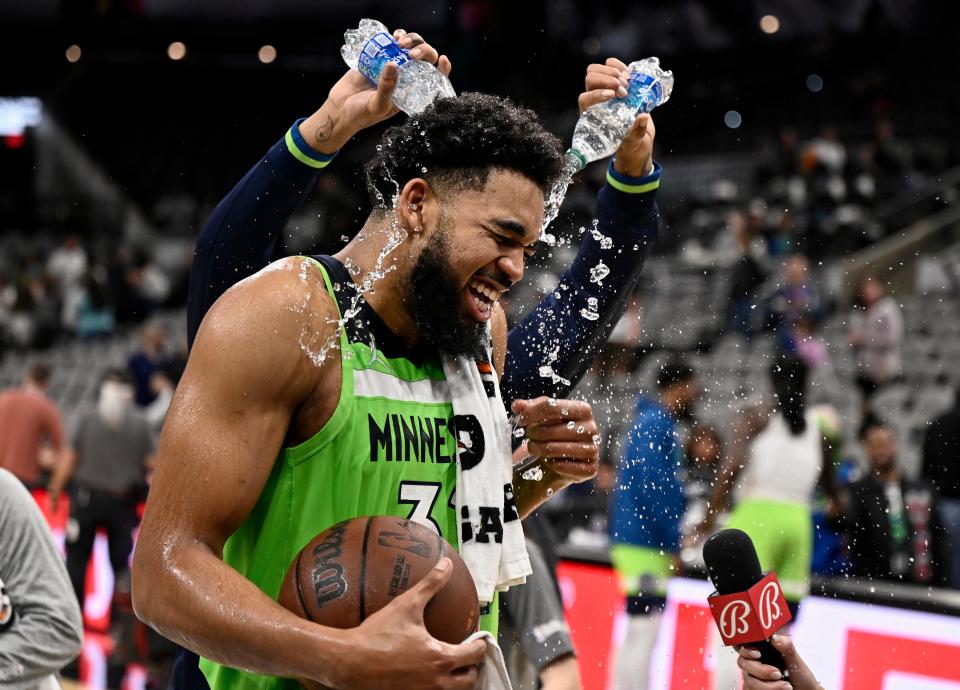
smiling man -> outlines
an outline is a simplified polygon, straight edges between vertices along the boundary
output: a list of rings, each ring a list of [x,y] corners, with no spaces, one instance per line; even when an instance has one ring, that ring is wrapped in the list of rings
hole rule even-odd
[[[203,672],[212,689],[298,687],[290,678],[308,679],[335,688],[473,688],[484,644],[445,645],[428,636],[421,610],[450,574],[443,566],[354,630],[334,630],[302,620],[275,602],[288,563],[315,534],[338,521],[366,514],[391,514],[434,525],[449,542],[458,543],[458,513],[454,499],[458,462],[468,470],[454,391],[445,369],[450,357],[478,363],[480,398],[493,398],[506,353],[506,320],[496,301],[523,276],[525,258],[539,237],[546,195],[559,174],[563,149],[532,113],[494,96],[470,94],[438,101],[424,113],[386,131],[376,157],[367,166],[368,186],[378,203],[353,240],[338,255],[281,259],[227,291],[204,317],[161,437],[156,471],[134,562],[134,602],[138,615],[173,640],[201,654]],[[520,518],[568,484],[590,478],[597,470],[596,425],[587,403],[544,398],[515,401],[513,409],[545,474],[539,482],[514,476],[512,491]],[[310,157],[304,137],[322,131],[333,151],[372,120],[389,116],[397,69],[388,66],[374,91],[353,71],[336,84],[325,106],[290,133],[291,146]],[[495,628],[495,606],[481,626]]]

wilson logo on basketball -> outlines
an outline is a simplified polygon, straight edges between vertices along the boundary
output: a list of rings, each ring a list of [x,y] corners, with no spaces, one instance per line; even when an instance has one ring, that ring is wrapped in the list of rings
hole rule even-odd
[[[721,611],[719,620],[721,636],[726,640],[747,632],[749,628],[749,623],[748,619],[751,609],[750,605],[746,602],[741,600],[735,600],[727,604]]]
[[[780,590],[777,580],[766,583],[760,594],[759,608],[758,613],[762,627],[769,630],[778,620],[781,616],[782,612],[779,602]]]
[[[347,586],[344,576],[344,568],[340,561],[342,554],[342,548],[346,526],[338,525],[331,529],[329,535],[313,549],[314,566],[312,571],[313,589],[316,603],[319,608],[329,602],[337,599],[345,593]]]

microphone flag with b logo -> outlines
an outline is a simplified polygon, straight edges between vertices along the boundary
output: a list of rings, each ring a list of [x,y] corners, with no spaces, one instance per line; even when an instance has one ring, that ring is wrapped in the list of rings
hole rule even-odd
[[[739,592],[723,595],[713,594],[707,600],[724,644],[729,645],[754,643],[769,638],[792,618],[787,604],[775,573],[771,572],[744,592]]]

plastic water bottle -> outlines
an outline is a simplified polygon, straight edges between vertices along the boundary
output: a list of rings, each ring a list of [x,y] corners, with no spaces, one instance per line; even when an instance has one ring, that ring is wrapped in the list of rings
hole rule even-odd
[[[587,108],[581,115],[575,129],[571,148],[567,153],[568,165],[575,171],[583,168],[589,163],[612,155],[620,145],[639,113],[648,112],[669,99],[674,83],[673,73],[662,69],[656,56],[634,62],[629,65],[630,75],[626,97],[619,97]]]
[[[377,85],[382,69],[388,61],[396,63],[399,71],[397,87],[393,96],[394,104],[409,115],[420,113],[438,97],[452,97],[456,94],[448,78],[427,62],[411,58],[408,51],[399,46],[382,23],[371,19],[362,19],[357,29],[345,31],[341,55],[348,66],[357,70],[373,84]]]

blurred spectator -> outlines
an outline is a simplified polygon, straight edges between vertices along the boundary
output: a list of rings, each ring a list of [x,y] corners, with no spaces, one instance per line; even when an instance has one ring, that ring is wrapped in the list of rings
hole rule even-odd
[[[856,577],[891,580],[922,585],[947,586],[950,582],[950,557],[948,544],[938,519],[938,498],[934,489],[924,480],[910,480],[902,475],[897,465],[896,444],[892,429],[879,422],[873,422],[864,432],[864,443],[869,465],[867,475],[852,484],[842,499],[843,511],[841,519],[849,542],[851,574]]]
[[[73,434],[73,451],[68,476],[72,478],[71,491],[71,514],[67,532],[67,564],[76,594],[82,606],[84,599],[85,577],[97,528],[105,529],[108,537],[110,559],[115,575],[127,570],[132,547],[132,533],[137,521],[137,508],[145,493],[147,473],[152,459],[153,447],[148,423],[133,408],[133,387],[124,371],[108,373],[101,385],[97,407],[83,412]]]
[[[614,673],[617,690],[646,690],[648,681],[650,658],[666,596],[667,579],[677,574],[676,565],[680,549],[680,524],[685,508],[680,473],[680,447],[676,429],[678,420],[690,418],[699,393],[695,371],[685,363],[678,361],[662,365],[657,378],[658,396],[653,398],[642,395],[637,399],[633,426],[629,433],[626,449],[618,467],[610,514],[611,560],[627,595],[626,608],[629,615],[625,639],[617,654]]]
[[[728,220],[728,224],[735,237],[739,251],[739,257],[733,268],[730,291],[728,299],[727,318],[728,329],[734,333],[739,333],[748,339],[754,334],[754,314],[757,298],[757,290],[763,283],[766,276],[756,256],[752,236],[748,230],[744,216],[738,212],[732,212]]]
[[[818,288],[809,271],[809,263],[806,257],[801,254],[793,254],[787,258],[784,264],[783,283],[772,296],[768,307],[771,324],[774,328],[790,331],[801,317],[807,317],[817,321],[822,310],[822,299]]]
[[[795,605],[808,593],[813,542],[811,511],[818,486],[832,496],[832,463],[826,452],[827,444],[818,422],[817,412],[807,406],[808,368],[801,359],[781,353],[770,365],[769,373],[773,396],[771,401],[758,400],[746,408],[735,423],[730,446],[711,496],[708,513],[698,530],[702,535],[711,533],[731,491],[737,487],[735,506],[725,527],[743,529],[753,538],[762,568],[776,570],[787,601]]]
[[[794,355],[801,359],[812,370],[829,364],[829,355],[826,343],[815,331],[815,320],[811,313],[801,313],[789,328],[783,330],[779,338],[781,347],[786,353]]]
[[[846,163],[846,148],[840,140],[838,128],[832,126],[825,126],[821,132],[820,136],[809,142],[804,153],[806,168],[811,169],[821,166],[831,174],[835,175],[842,172]]]
[[[103,270],[100,266],[86,275],[83,281],[82,293],[78,305],[76,332],[80,338],[87,339],[110,336],[114,330],[114,316],[111,306],[105,276],[101,276]]]
[[[709,498],[717,477],[723,456],[723,442],[717,430],[713,426],[697,424],[690,432],[685,451],[683,481],[686,509],[682,522],[681,530],[685,537],[692,534],[694,530],[706,516]],[[686,545],[697,546],[686,540]]]
[[[61,558],[43,515],[27,491],[13,475],[0,467],[0,686],[8,690],[55,690],[60,687],[55,674],[81,652],[83,632],[81,613],[70,590],[70,583]]]
[[[142,407],[146,407],[156,399],[158,391],[154,390],[151,384],[151,380],[154,374],[166,361],[164,351],[167,345],[168,335],[165,329],[159,323],[149,323],[144,328],[141,335],[141,344],[139,349],[131,355],[128,361],[128,365],[132,375],[136,392],[135,399],[137,404]]]
[[[61,324],[70,331],[76,330],[80,301],[84,291],[83,282],[88,266],[87,254],[81,245],[77,236],[73,234],[67,234],[62,245],[52,251],[46,265],[46,272],[49,278],[59,287],[61,302]]]
[[[117,249],[109,267],[109,282],[115,301],[115,317],[118,324],[134,324],[142,322],[151,315],[158,305],[162,304],[171,291],[170,282],[162,270],[150,260],[145,251],[124,245]]]
[[[64,459],[65,441],[61,415],[57,407],[46,395],[51,373],[49,367],[38,362],[29,369],[20,387],[0,392],[0,467],[11,472],[30,489],[40,488],[42,479],[39,458],[41,446],[46,440],[56,453],[56,465],[61,465]],[[55,502],[56,497],[51,492],[51,499]]]
[[[952,559],[951,566],[952,586],[956,589],[960,589],[960,390],[956,394],[953,408],[935,420],[927,430],[923,446],[922,478],[930,482],[939,495],[939,517],[944,527],[951,545]]]
[[[868,413],[870,400],[880,388],[892,382],[901,372],[901,346],[904,336],[904,327],[902,313],[896,301],[886,294],[885,286],[877,277],[868,275],[862,278],[858,286],[858,307],[851,317],[850,342],[854,350],[858,368],[856,382],[862,391],[864,416]]]

